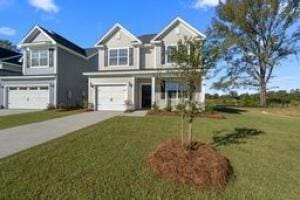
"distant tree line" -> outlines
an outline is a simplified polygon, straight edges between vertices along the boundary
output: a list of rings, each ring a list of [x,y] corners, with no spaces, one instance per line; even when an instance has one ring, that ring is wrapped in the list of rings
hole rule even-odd
[[[260,94],[258,93],[251,94],[247,93],[241,94],[239,95],[236,91],[232,91],[227,94],[221,95],[217,94],[206,94],[206,100],[208,104],[213,105],[229,105],[238,106],[255,107],[260,106]],[[300,89],[295,89],[288,91],[284,90],[272,91],[267,92],[268,101],[267,102],[268,106],[273,107],[281,107],[296,106],[300,106]]]

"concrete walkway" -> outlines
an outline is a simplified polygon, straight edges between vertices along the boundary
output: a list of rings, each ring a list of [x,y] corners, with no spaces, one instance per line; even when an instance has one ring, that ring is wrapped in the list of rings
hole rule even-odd
[[[6,129],[0,131],[0,158],[3,158],[29,148],[43,143],[48,141],[65,135],[72,132],[94,124],[115,116],[121,114],[121,112],[105,111],[100,112],[88,112],[69,116],[36,123],[20,126],[12,128]]]
[[[0,109],[0,116],[4,116],[18,114],[33,112],[36,112],[41,110],[33,110],[25,109],[27,110],[23,109]]]

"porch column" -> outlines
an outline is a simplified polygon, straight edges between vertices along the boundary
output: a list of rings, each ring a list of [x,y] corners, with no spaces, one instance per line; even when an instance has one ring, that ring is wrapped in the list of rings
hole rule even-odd
[[[155,96],[155,90],[156,84],[155,86],[156,78],[154,77],[155,76],[151,77],[151,105],[152,103],[151,107],[156,101]]]
[[[135,85],[136,80],[135,77],[132,77],[132,94],[131,98],[132,108],[135,109],[136,109],[135,102],[135,87],[136,83]]]

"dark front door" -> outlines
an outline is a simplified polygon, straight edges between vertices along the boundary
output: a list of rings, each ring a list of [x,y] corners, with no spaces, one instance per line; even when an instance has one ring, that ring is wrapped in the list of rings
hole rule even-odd
[[[151,108],[151,85],[142,85],[142,108]]]

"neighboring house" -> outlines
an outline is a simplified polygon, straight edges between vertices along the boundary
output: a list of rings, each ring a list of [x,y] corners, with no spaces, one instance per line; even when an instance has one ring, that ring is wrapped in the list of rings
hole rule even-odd
[[[150,34],[137,37],[131,33],[118,23],[114,26],[99,40],[95,46],[98,50],[98,72],[89,72],[83,74],[89,77],[89,103],[94,106],[94,110],[125,110],[129,108],[134,109],[146,109],[155,104],[161,108],[168,106],[174,106],[179,103],[180,92],[179,91],[180,87],[187,88],[178,82],[178,78],[174,72],[174,64],[170,55],[171,50],[177,47],[178,41],[186,37],[202,39],[206,37],[196,29],[180,18],[177,18],[169,24],[158,34]],[[197,89],[197,93],[196,97],[199,103],[204,103],[205,93],[203,83]]]
[[[22,73],[22,63],[20,62],[22,55],[19,53],[5,48],[1,48],[0,46],[0,77],[3,76],[14,76],[21,75]]]
[[[50,106],[73,106],[80,105],[87,94],[87,87],[88,81],[86,77],[81,74],[92,69],[89,64],[89,60],[97,60],[91,50],[85,50],[56,33],[48,30],[39,26],[35,26],[24,38],[19,45],[23,52],[22,76],[13,75],[0,78],[0,106],[5,108],[22,109],[44,109]]]

